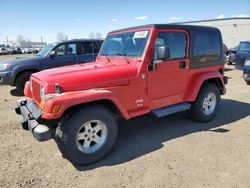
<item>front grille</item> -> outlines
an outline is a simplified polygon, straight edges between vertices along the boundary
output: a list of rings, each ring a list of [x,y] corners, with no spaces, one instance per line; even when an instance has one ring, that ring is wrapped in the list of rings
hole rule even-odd
[[[40,84],[33,80],[32,81],[32,90],[33,96],[36,102],[40,103],[41,99],[40,94]]]

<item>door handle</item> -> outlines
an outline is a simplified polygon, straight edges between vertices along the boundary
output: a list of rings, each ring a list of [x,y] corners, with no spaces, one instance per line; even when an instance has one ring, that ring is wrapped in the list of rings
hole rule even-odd
[[[185,61],[181,61],[179,65],[180,70],[181,69],[184,69],[186,66],[186,62]]]

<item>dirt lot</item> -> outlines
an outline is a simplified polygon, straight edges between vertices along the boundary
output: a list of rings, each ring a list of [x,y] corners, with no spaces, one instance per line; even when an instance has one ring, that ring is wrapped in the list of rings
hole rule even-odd
[[[134,119],[126,123],[121,124],[119,139],[116,148],[103,160],[90,166],[76,167],[62,157],[54,141],[40,143],[33,139],[30,133],[21,129],[19,122],[20,118],[14,111],[15,102],[19,97],[13,87],[5,86],[0,86],[0,165],[1,169],[0,180],[0,187],[169,187],[187,187],[196,188],[205,187],[220,188],[224,187],[243,188],[250,187],[250,87],[243,81],[241,72],[228,65],[226,75],[230,77],[227,94],[223,98],[219,113],[214,121],[204,124],[194,122],[188,119],[185,113],[181,113],[167,117],[157,119],[149,115]],[[0,60],[8,57],[1,56]]]

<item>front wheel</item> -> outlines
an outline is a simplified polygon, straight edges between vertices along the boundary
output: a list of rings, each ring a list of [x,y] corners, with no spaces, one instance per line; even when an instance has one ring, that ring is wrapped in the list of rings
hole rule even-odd
[[[191,118],[197,121],[202,122],[207,122],[212,120],[215,116],[218,110],[220,102],[220,94],[219,90],[217,86],[213,84],[205,84],[201,89],[196,100],[192,105],[190,110],[190,114]]]
[[[113,147],[117,139],[118,129],[116,120],[112,113],[104,107],[96,105],[92,106],[89,106],[82,109],[73,113],[71,113],[64,117],[59,123],[56,133],[56,140],[61,151],[64,157],[66,158],[74,164],[80,165],[84,165],[92,163],[99,160],[108,154],[108,153]]]
[[[25,85],[28,80],[29,82],[30,75],[31,77],[32,72],[27,71],[29,72],[24,72],[19,75],[18,76],[16,79],[16,84],[15,84],[17,88],[18,92],[21,92],[19,93],[23,94]]]

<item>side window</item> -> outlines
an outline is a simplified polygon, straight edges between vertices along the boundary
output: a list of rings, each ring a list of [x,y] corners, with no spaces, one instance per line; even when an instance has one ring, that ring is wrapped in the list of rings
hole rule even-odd
[[[63,44],[59,46],[54,49],[54,50],[56,54],[56,56],[64,56],[65,55],[65,51],[66,47],[65,49],[65,44]]]
[[[99,51],[102,45],[102,42],[100,41],[97,41],[93,42],[94,53],[99,53]]]
[[[86,54],[93,54],[93,46],[92,42],[82,42],[80,43],[79,44],[79,54],[83,54],[81,55]]]
[[[219,34],[216,32],[206,31],[208,32],[200,32],[196,33],[194,41],[194,45],[193,58],[196,62],[202,62],[200,63],[214,61],[219,60],[221,52],[221,46]]]
[[[181,32],[159,32],[155,43],[154,60],[156,60],[158,59],[156,51],[159,46],[165,46],[169,48],[170,52],[170,56],[169,60],[178,59],[184,59],[186,56],[186,51],[187,37],[185,33]]]
[[[76,43],[69,43],[68,45],[67,43],[67,47],[66,54],[69,55],[76,55]]]

